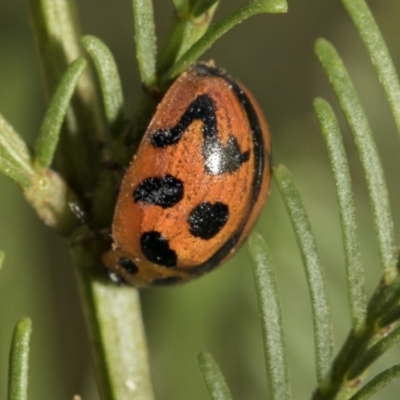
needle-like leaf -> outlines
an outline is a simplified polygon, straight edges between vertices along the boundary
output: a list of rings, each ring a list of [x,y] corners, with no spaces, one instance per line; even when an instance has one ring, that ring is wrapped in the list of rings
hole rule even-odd
[[[274,176],[277,183],[287,209],[293,226],[304,264],[310,295],[314,327],[317,377],[318,383],[321,384],[329,372],[333,351],[332,324],[331,314],[324,274],[321,264],[320,258],[317,250],[316,241],[298,191],[289,172],[284,166],[281,165],[274,168]]]
[[[156,46],[156,40],[153,10],[153,0],[132,0],[136,47],[136,52],[141,80],[145,86],[149,89],[155,88],[157,84],[156,63],[156,55],[157,51]]]
[[[324,39],[320,39],[316,42],[315,50],[328,76],[352,132],[366,179],[374,217],[381,261],[385,279],[389,282],[397,275],[397,252],[394,239],[393,220],[391,214],[388,194],[382,166],[369,124],[349,75],[340,57],[332,45]]]
[[[360,35],[366,46],[379,78],[379,80],[383,86],[397,126],[398,133],[400,134],[400,85],[399,78],[397,74],[384,39],[367,4],[364,0],[342,0],[342,1],[354,22]]]
[[[337,120],[329,104],[324,99],[315,99],[314,106],[326,144],[335,181],[341,224],[346,263],[348,295],[352,321],[352,325],[355,333],[361,332],[365,325],[366,315],[366,305],[364,285],[364,278],[361,260],[360,246],[357,231],[356,215],[350,175],[344,147]]]
[[[0,157],[17,169],[23,171],[27,175],[33,174],[32,161],[31,155],[27,146],[20,136],[18,134],[0,113]]]
[[[28,372],[29,350],[29,343],[32,330],[31,321],[29,318],[22,318],[17,324],[14,330],[10,352],[9,365],[8,399],[9,400],[27,400],[28,396]]]
[[[108,125],[111,132],[114,136],[121,134],[123,119],[123,96],[120,78],[114,58],[107,46],[99,39],[93,36],[84,36],[81,40],[83,46],[90,56],[94,63],[100,83],[100,86],[102,91],[105,114]]]
[[[287,4],[286,0],[250,0],[248,3],[240,7],[227,16],[221,21],[215,24],[205,33],[203,37],[196,42],[164,75],[162,78],[163,83],[171,80],[187,69],[193,63],[220,37],[232,28],[246,19],[256,14],[263,13],[282,13],[287,11]]]
[[[400,377],[400,364],[398,364],[393,366],[382,372],[376,376],[370,381],[359,391],[348,400],[366,400],[372,397],[376,393],[392,382]]]
[[[211,400],[232,400],[231,394],[220,369],[218,365],[215,361],[211,355],[205,352],[200,352],[197,357],[198,363],[207,392]]]
[[[261,317],[261,326],[263,339],[265,360],[268,380],[269,398],[276,400],[287,400],[291,399],[291,394],[289,382],[288,367],[286,356],[281,312],[280,308],[278,288],[273,267],[273,261],[268,247],[263,239],[259,234],[253,233],[249,239],[249,244],[250,252],[253,258],[253,272]]]
[[[59,138],[62,124],[65,116],[72,96],[78,81],[87,64],[86,59],[79,58],[70,65],[61,80],[51,100],[48,108],[37,139],[35,147],[35,166],[40,170],[48,168],[53,161],[54,155]]]
[[[364,372],[370,365],[390,348],[400,340],[400,327],[397,327],[391,332],[376,343],[357,359],[349,371],[347,375],[348,380],[353,380]]]

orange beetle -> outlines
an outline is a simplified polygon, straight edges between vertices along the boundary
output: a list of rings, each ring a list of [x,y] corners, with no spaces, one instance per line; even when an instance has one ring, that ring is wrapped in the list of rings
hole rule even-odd
[[[270,137],[267,125],[257,104],[251,94],[223,71],[210,63],[199,63],[180,76],[169,89],[160,104],[123,179],[117,201],[112,228],[113,248],[103,256],[103,264],[112,271],[110,275],[114,280],[129,282],[138,287],[153,285],[165,286],[188,281],[208,272],[232,256],[246,237],[257,219],[268,193],[271,174],[270,151]]]

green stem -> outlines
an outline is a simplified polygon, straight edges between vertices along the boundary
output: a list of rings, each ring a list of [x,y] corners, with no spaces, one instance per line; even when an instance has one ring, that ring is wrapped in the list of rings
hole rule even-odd
[[[170,68],[185,52],[205,34],[211,22],[219,2],[214,2],[203,12],[205,13],[196,17],[192,14],[197,10],[188,10],[186,13],[182,14],[175,13],[174,15],[170,32],[159,54],[157,67],[159,72],[163,72]]]
[[[139,99],[137,107],[134,111],[132,119],[129,124],[127,131],[127,144],[131,146],[131,154],[135,154],[136,149],[150,122],[152,116],[154,115],[158,102],[160,99],[153,96],[149,93],[142,90],[139,95]]]
[[[400,328],[399,326],[384,337],[371,347],[360,357],[355,361],[347,374],[347,379],[352,380],[359,376],[377,359],[391,347],[395,344],[400,340]]]
[[[400,305],[397,305],[382,316],[379,320],[379,327],[383,328],[384,327],[396,322],[400,319]]]
[[[396,278],[389,286],[382,282],[378,286],[370,300],[367,309],[367,324],[363,332],[356,337],[352,331],[334,361],[329,375],[326,380],[327,384],[317,389],[312,398],[314,400],[328,400],[335,399],[337,394],[341,391],[346,392],[346,388],[347,382],[346,377],[350,369],[364,358],[368,348],[378,338],[382,337],[383,332],[386,328],[379,329],[379,320],[382,315],[384,309],[388,309],[394,304],[400,300],[399,278]],[[355,376],[353,371],[351,386],[353,390],[363,381]]]
[[[183,54],[171,68],[164,73],[161,80],[161,84],[164,85],[169,82],[185,70],[194,62],[219,38],[232,28],[246,19],[256,14],[265,12],[276,13],[287,12],[287,4],[285,0],[252,0],[231,13],[221,21],[212,26],[208,31]]]
[[[353,361],[361,354],[365,351],[372,336],[373,329],[372,331],[370,326],[368,331],[367,329],[362,336],[358,337],[354,336],[353,332],[350,333],[340,351],[340,352],[334,361],[329,375],[326,380],[327,384],[318,388],[313,395],[312,400],[332,400],[342,387],[344,383],[344,378]]]
[[[105,280],[98,274],[105,269],[99,265],[99,260],[106,247],[101,241],[83,228],[75,233],[71,241],[71,252],[76,270],[90,335],[93,344],[97,375],[102,400],[118,400],[122,399],[153,400],[153,393],[150,379],[146,339],[142,319],[138,291],[131,287],[121,287]]]
[[[61,135],[59,149],[57,156],[58,168],[69,184],[82,196],[89,192],[95,186],[101,158],[100,149],[105,137],[105,128],[101,118],[100,103],[96,88],[96,82],[90,71],[85,71],[78,84],[66,117],[65,128]],[[32,22],[45,80],[45,84],[49,97],[54,91],[61,77],[70,63],[82,55],[79,39],[81,35],[77,15],[75,0],[29,0]]]
[[[77,226],[80,222],[77,217],[72,211],[71,206],[80,206],[79,202],[75,194],[57,172],[47,169],[40,174],[36,174],[31,180],[31,185],[23,190],[26,199],[35,210],[43,222],[48,226],[54,229],[59,233],[63,235],[69,235]]]

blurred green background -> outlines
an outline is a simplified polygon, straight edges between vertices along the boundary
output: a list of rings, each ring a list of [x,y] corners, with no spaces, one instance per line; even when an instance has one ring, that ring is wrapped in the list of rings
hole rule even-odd
[[[385,169],[395,221],[400,221],[398,174],[400,143],[380,85],[356,31],[340,2],[335,0],[289,0],[289,13],[285,15],[261,15],[244,22],[220,40],[203,58],[214,60],[245,84],[259,101],[269,122],[273,136],[274,162],[286,164],[294,175],[313,225],[327,277],[333,311],[336,349],[340,347],[350,327],[347,302],[341,238],[334,187],[325,149],[312,108],[312,99],[317,96],[326,97],[338,109],[331,90],[313,51],[314,40],[322,36],[332,41],[345,60],[370,119]],[[65,242],[41,223],[12,183],[0,175],[0,248],[6,252],[6,260],[0,275],[0,400],[6,397],[8,349],[14,324],[20,316],[27,315],[34,319],[30,367],[30,399],[71,399],[74,394],[82,394],[84,400],[97,399],[92,360],[76,286]],[[224,372],[235,399],[258,400],[266,397],[267,383],[265,377],[259,320],[248,251],[246,246],[224,267],[193,283],[170,289],[150,289],[142,292],[143,310],[151,359],[151,368],[157,400],[198,400],[207,399],[196,364],[196,354],[201,350],[211,351]],[[294,399],[307,399],[316,385],[310,308],[302,264],[290,224],[277,189],[273,183],[270,197],[256,228],[267,240],[274,256],[281,295]],[[45,98],[30,25],[26,2],[0,1],[0,111],[23,137],[32,145],[45,109]],[[139,85],[133,40],[131,6],[128,0],[78,0],[83,33],[98,35],[113,51],[122,75],[128,115],[138,97]],[[355,149],[346,126],[341,118],[344,138],[352,170],[368,295],[374,289],[381,275],[365,183]],[[400,63],[399,31],[400,3],[396,0],[370,0],[369,4],[382,30],[396,64]],[[159,39],[165,34],[173,10],[169,0],[156,0],[155,9]],[[400,350],[397,346],[379,362],[374,372],[399,362]],[[377,395],[376,399],[396,399],[400,386],[398,382]],[[216,19],[244,1],[225,1],[220,6]]]

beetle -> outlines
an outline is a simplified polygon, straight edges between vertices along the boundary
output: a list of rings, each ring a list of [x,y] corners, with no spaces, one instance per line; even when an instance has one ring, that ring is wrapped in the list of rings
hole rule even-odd
[[[224,71],[216,67],[212,62],[195,64],[192,68],[180,75],[168,90],[159,105],[123,178],[117,200],[112,226],[112,248],[103,257],[103,263],[112,272],[111,276],[140,287],[153,286],[165,286],[188,281],[207,273],[231,257],[245,239],[256,220],[268,195],[271,175],[271,150],[269,130],[261,111],[251,93]]]

